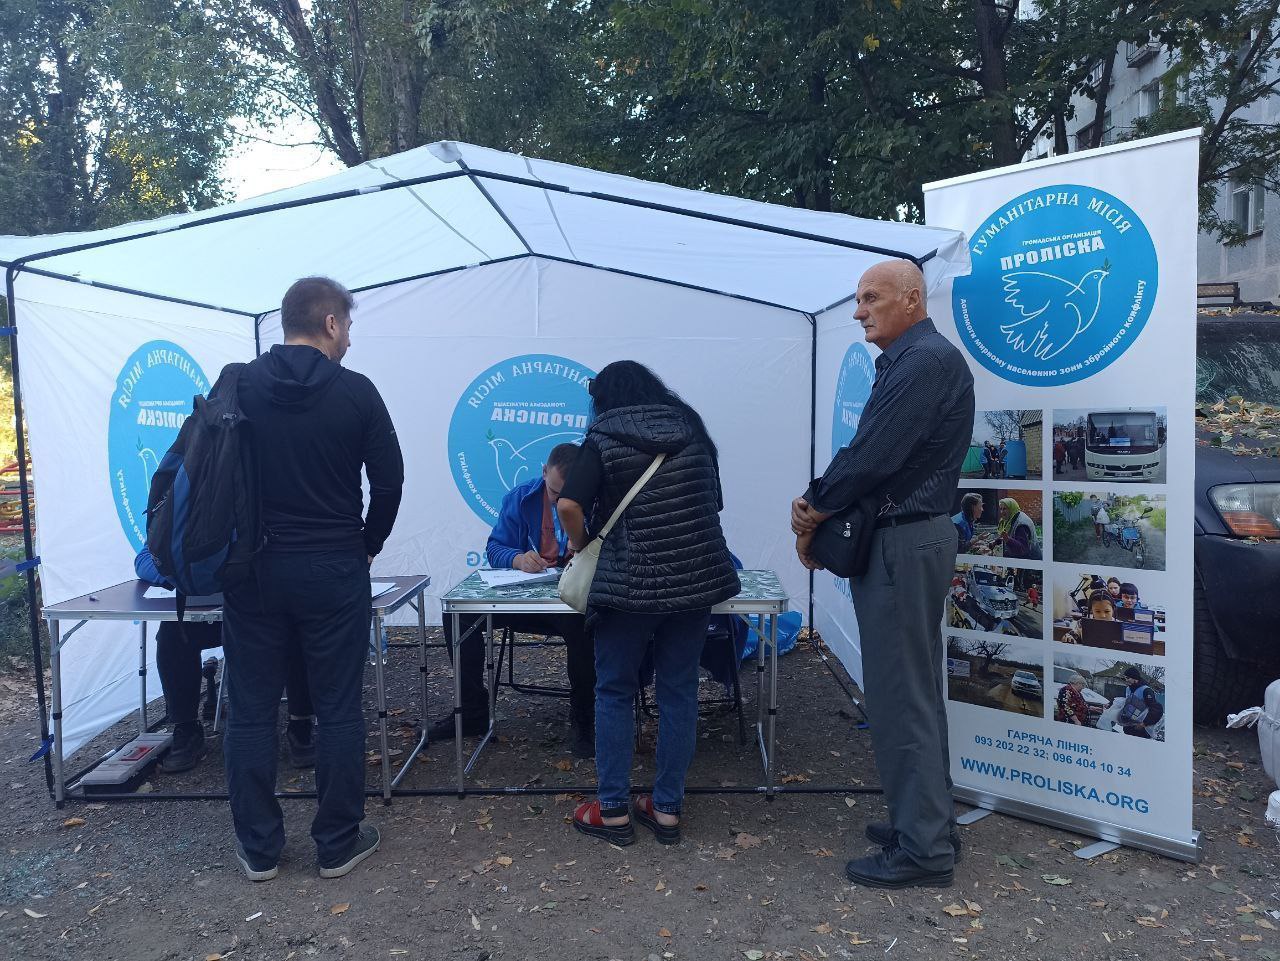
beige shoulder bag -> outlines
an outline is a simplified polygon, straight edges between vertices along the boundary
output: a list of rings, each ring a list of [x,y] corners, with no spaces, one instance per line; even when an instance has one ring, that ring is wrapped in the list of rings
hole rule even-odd
[[[603,542],[625,510],[652,477],[666,457],[666,453],[659,453],[622,500],[599,533],[590,541],[584,550],[574,555],[559,578],[559,595],[562,601],[580,613],[586,614],[589,596],[596,571]]]

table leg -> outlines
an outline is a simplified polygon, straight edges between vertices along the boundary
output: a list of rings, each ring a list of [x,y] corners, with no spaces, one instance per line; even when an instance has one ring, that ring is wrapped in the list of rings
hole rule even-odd
[[[768,770],[768,762],[767,749],[765,738],[765,722],[766,716],[764,683],[765,665],[765,616],[762,612],[755,628],[757,635],[756,668],[757,686],[756,692],[757,718],[755,727],[758,747],[761,753],[762,763],[767,778]]]
[[[61,677],[61,653],[60,622],[51,618],[48,622],[50,638],[51,700],[51,717],[53,729],[52,761],[54,784],[55,803],[57,808],[63,808],[65,798]]]
[[[141,620],[139,624],[140,630],[140,647],[139,668],[140,690],[140,706],[139,717],[141,734],[146,734],[148,727],[147,696],[147,686],[146,682],[147,670],[146,646],[148,633],[146,620]]]
[[[425,620],[425,592],[420,592],[417,599],[419,650],[420,694],[420,710],[422,718],[420,734],[416,744],[399,771],[392,779],[391,784],[392,788],[398,787],[409,771],[417,757],[428,744],[429,713],[427,707],[426,627]]]
[[[778,674],[778,631],[779,615],[775,613],[770,616],[770,687],[768,721],[768,748],[766,758],[765,782],[767,799],[772,800],[774,796],[775,727],[778,710],[777,694]]]
[[[481,754],[493,736],[496,728],[497,676],[493,651],[493,614],[489,613],[485,615],[486,672],[487,694],[489,701],[489,723],[486,732],[470,757],[465,770],[468,774],[479,759]]]
[[[457,790],[459,799],[465,796],[462,736],[460,656],[460,646],[461,616],[455,612],[452,616],[452,637],[453,655],[452,662],[454,686],[454,703],[453,708],[455,732],[455,741],[457,772]]]
[[[384,805],[389,805],[391,801],[391,784],[389,750],[387,723],[387,709],[384,676],[384,652],[382,642],[383,620],[381,616],[375,615],[373,621],[375,664],[375,676],[381,755],[382,790]]]

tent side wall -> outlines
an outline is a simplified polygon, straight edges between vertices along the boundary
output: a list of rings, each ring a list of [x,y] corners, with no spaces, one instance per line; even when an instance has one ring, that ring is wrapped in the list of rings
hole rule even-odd
[[[197,390],[204,392],[225,363],[250,359],[254,353],[253,317],[181,305],[23,273],[15,280],[15,310],[22,354],[21,382],[30,440],[35,492],[37,550],[44,603],[54,603],[133,577],[133,559],[145,532],[144,512],[151,473],[175,436]],[[68,642],[63,652],[64,744],[68,754],[138,706],[138,625],[101,621],[89,623]],[[148,693],[159,696],[153,656],[149,655]]]
[[[358,294],[350,352],[343,363],[373,378],[391,411],[405,457],[406,485],[397,525],[374,569],[375,573],[429,572],[433,580],[428,616],[439,623],[438,597],[482,563],[495,508],[508,488],[536,476],[551,445],[581,439],[590,410],[584,379],[614,360],[629,358],[649,365],[702,414],[719,448],[726,505],[722,519],[730,545],[746,565],[778,569],[798,610],[808,608],[808,578],[794,557],[786,516],[788,502],[809,480],[811,324],[803,314],[574,265],[528,257]],[[278,315],[271,314],[261,324],[263,349],[280,340]]]

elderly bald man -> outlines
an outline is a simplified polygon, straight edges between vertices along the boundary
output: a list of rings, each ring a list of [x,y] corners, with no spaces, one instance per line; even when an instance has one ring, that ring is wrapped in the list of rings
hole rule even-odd
[[[861,637],[866,703],[872,743],[891,821],[867,824],[866,835],[881,851],[849,862],[845,872],[853,883],[875,887],[950,886],[960,849],[952,802],[943,670],[942,610],[957,554],[957,532],[949,517],[972,430],[975,408],[972,376],[960,351],[938,332],[927,314],[924,278],[917,264],[897,259],[872,266],[859,281],[856,316],[869,342],[882,350],[875,362],[876,379],[853,440],[836,454],[827,470],[792,507],[792,525],[801,561],[815,569],[809,546],[815,530],[829,516],[868,498],[877,517],[867,571],[849,580]]]

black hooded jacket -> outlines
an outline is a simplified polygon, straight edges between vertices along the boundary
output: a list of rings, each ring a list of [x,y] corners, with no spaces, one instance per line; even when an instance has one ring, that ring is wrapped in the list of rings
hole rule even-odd
[[[394,428],[379,391],[367,377],[330,360],[317,348],[304,345],[278,345],[246,366],[239,386],[241,407],[250,422],[261,473],[262,513],[269,551],[362,550],[369,555],[379,554],[398,513],[404,474],[402,456]],[[367,517],[363,516],[362,465],[369,479],[370,501]]]
[[[659,451],[668,454],[662,465],[633,501],[604,542],[588,602],[590,606],[645,614],[702,610],[737,595],[741,589],[719,521],[722,500],[717,466],[709,448],[699,439],[681,410],[669,406],[645,405],[614,409],[597,418],[588,431],[580,458],[571,470],[562,494],[592,510],[590,530],[599,531]]]

